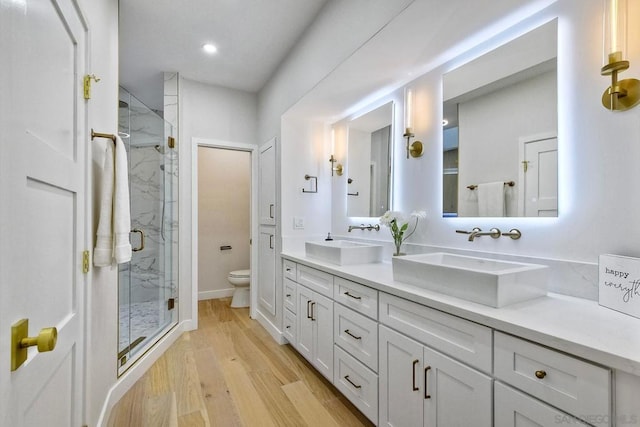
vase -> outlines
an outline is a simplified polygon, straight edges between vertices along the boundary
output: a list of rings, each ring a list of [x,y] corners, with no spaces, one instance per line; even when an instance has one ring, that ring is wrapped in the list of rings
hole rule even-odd
[[[401,256],[406,255],[405,253],[401,252],[401,248],[402,242],[396,242],[398,241],[394,242],[396,248],[394,253],[393,256]]]

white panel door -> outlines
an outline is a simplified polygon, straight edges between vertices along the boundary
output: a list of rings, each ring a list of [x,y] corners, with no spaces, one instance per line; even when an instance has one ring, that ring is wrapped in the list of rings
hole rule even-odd
[[[85,73],[87,31],[72,0],[24,0],[2,2],[0,17],[0,94],[0,421],[0,425],[17,427],[40,426],[79,426],[83,424],[84,314],[84,292],[86,277],[82,271],[82,252],[89,247],[85,224],[88,133],[86,127],[86,109],[82,88],[82,78]],[[10,372],[10,326],[22,318],[29,319],[29,336],[36,336],[42,327],[58,327],[57,345],[53,351],[39,354],[35,347],[29,348],[27,361],[15,371]]]
[[[311,313],[314,331],[313,360],[314,365],[328,380],[333,381],[333,364],[334,360],[333,353],[333,301],[317,293],[314,293],[311,305]]]
[[[275,205],[276,194],[275,153],[275,147],[276,139],[274,138],[260,147],[259,164],[259,212],[260,224],[269,225],[275,225],[276,206]]]
[[[556,217],[558,213],[558,139],[554,137],[524,142],[524,154],[522,174],[524,178],[524,194],[522,198],[523,202],[524,216],[531,217]]]
[[[313,301],[314,292],[302,286],[298,286],[297,295],[297,313],[296,317],[297,327],[296,348],[308,361],[313,362],[313,345],[314,341],[313,334],[313,323],[311,313],[311,304]]]
[[[400,427],[404,426],[411,427],[423,425],[422,365],[423,349],[422,345],[384,326],[379,326],[379,425]]]
[[[260,306],[264,308],[274,316],[276,313],[276,297],[275,274],[275,231],[273,227],[265,227],[260,229],[259,234],[259,249],[258,264],[259,268],[258,283],[258,298]]]
[[[424,387],[423,395],[424,401],[424,426],[455,426],[492,427],[492,396],[493,380],[489,377],[428,347],[424,347],[423,369]]]

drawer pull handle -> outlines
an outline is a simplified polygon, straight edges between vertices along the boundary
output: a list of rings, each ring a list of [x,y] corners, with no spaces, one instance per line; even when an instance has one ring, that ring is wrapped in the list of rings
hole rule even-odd
[[[286,328],[286,329],[290,329],[291,327],[291,325],[287,325]]]
[[[428,371],[432,368],[430,366],[426,366],[424,370],[424,397],[425,399],[429,399],[432,397],[428,394],[427,389],[428,391],[427,382],[427,376]]]
[[[539,379],[542,379],[546,377],[547,374],[546,371],[542,370],[538,370],[535,372],[535,376]]]
[[[416,366],[419,362],[419,360],[417,359],[412,362],[412,374],[413,380],[412,387],[412,391],[418,391],[419,389],[416,385]]]
[[[349,291],[345,291],[347,292],[344,292],[344,296],[345,295],[352,298],[357,300],[361,300],[362,298],[359,296],[355,296],[349,293]]]
[[[351,384],[354,388],[359,389],[363,387],[360,385],[355,384],[354,382],[349,379],[349,375],[345,375],[347,376],[344,376],[344,379]]]
[[[308,319],[312,319],[312,315],[310,313],[310,307],[312,302],[313,301],[309,300],[307,302],[307,317]]]
[[[286,294],[286,296],[287,298],[291,297],[291,294]]]
[[[357,340],[361,340],[362,338],[361,336],[357,336],[352,333],[351,333],[349,329],[344,330],[344,332],[348,335]]]
[[[291,270],[290,266],[289,268],[288,266],[286,269],[287,272],[290,272]]]

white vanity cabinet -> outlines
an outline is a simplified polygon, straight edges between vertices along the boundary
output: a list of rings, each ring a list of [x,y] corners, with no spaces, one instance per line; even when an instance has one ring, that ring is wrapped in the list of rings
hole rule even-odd
[[[492,426],[492,394],[493,380],[491,376],[492,364],[492,329],[485,326],[382,292],[379,295],[379,358],[380,406],[379,417],[380,425],[392,426]]]
[[[320,372],[329,380],[333,382],[333,301],[327,297],[298,284],[297,291],[297,328],[295,344],[296,349]]]
[[[534,397],[520,397],[516,399],[514,394],[501,390],[500,394],[496,393],[496,413],[500,406],[519,408],[523,413],[526,408],[540,407],[540,403],[535,398],[570,414],[559,418],[565,420],[584,419],[597,426],[611,426],[612,380],[611,370],[577,358],[504,333],[496,331],[494,335],[494,374],[497,379]],[[519,406],[512,404],[516,400]],[[509,423],[500,425],[515,425]],[[507,400],[504,396],[511,396]]]

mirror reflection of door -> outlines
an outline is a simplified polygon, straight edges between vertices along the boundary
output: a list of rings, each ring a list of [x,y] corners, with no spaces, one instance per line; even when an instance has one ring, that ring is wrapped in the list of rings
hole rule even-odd
[[[347,216],[354,217],[377,217],[383,215],[390,207],[390,178],[391,164],[390,160],[392,131],[393,103],[390,102],[348,122],[348,145]]]
[[[558,157],[558,145],[557,136],[548,138],[533,138],[521,140],[521,167],[520,180],[524,189],[521,196],[519,216],[534,217],[558,217],[558,175],[557,171]]]

